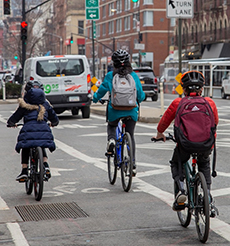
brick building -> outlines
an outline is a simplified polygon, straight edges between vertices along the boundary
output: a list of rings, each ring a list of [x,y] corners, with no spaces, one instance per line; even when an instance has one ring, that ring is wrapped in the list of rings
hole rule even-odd
[[[95,53],[96,69],[101,70],[102,74],[97,75],[102,78],[107,71],[107,67],[111,60],[112,51],[120,48],[125,49],[131,54],[132,60],[133,63],[145,65],[152,67],[157,75],[159,75],[159,64],[162,63],[169,53],[169,30],[170,20],[166,18],[165,0],[140,0],[134,4],[131,0],[101,0],[99,5],[100,15],[99,20],[96,20],[96,28]],[[86,45],[86,55],[89,59],[91,66],[92,64],[92,40],[87,38]],[[88,20],[86,24],[88,37],[92,38],[92,21]],[[142,48],[138,43],[142,44]]]

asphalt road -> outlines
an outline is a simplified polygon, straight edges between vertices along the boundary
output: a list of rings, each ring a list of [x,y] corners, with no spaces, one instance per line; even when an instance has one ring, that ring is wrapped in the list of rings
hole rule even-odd
[[[148,123],[138,122],[136,129],[136,138],[138,173],[134,179],[131,191],[127,193],[122,190],[120,177],[113,187],[108,181],[105,153],[106,141],[106,122],[103,116],[92,114],[90,119],[82,119],[81,115],[73,117],[68,111],[60,116],[60,125],[53,129],[57,150],[53,153],[48,153],[52,176],[49,182],[45,183],[43,199],[39,202],[35,201],[33,194],[28,196],[25,192],[24,184],[16,183],[15,178],[20,171],[20,155],[15,152],[14,148],[19,129],[9,129],[4,125],[7,119],[17,106],[16,104],[1,104],[0,109],[0,134],[2,142],[0,150],[1,163],[0,184],[0,244],[5,245],[35,246],[48,245],[95,245],[99,246],[122,245],[126,246],[179,245],[199,245],[194,220],[187,229],[180,226],[176,214],[171,208],[173,201],[173,184],[168,161],[170,160],[174,144],[170,142],[162,143],[153,143],[149,140],[156,132],[157,123]],[[217,168],[218,176],[213,180],[212,193],[220,213],[218,217],[211,220],[211,229],[207,245],[230,245],[230,187],[229,183],[230,173],[229,158],[230,100],[214,99],[218,107],[220,118],[220,123],[218,127],[217,146]],[[153,108],[161,108],[160,101],[156,102],[147,101],[142,103],[142,107]],[[22,208],[26,210],[31,208],[31,212],[25,212],[25,218],[32,215],[32,221],[24,221],[16,209]],[[51,211],[53,214],[49,220],[47,216],[34,220],[35,211],[39,211],[39,215]],[[80,212],[80,216],[66,214],[68,204],[74,206],[74,212]],[[165,95],[165,107],[171,102],[175,95]],[[54,206],[60,209],[65,217],[60,219],[54,218],[54,215],[59,215],[59,211],[55,210]],[[169,132],[173,130],[171,126]]]

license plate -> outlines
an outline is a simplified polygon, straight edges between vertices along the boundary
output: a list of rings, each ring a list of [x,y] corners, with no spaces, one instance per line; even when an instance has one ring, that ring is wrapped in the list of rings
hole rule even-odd
[[[79,101],[80,101],[80,100],[79,96],[70,96],[69,99],[70,102]]]
[[[144,82],[142,79],[141,84],[145,84],[145,80]]]

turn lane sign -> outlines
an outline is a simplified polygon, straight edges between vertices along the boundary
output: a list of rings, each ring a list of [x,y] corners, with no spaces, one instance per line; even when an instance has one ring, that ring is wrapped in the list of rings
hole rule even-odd
[[[166,0],[166,6],[167,14],[167,18],[193,18],[194,14],[194,0]]]

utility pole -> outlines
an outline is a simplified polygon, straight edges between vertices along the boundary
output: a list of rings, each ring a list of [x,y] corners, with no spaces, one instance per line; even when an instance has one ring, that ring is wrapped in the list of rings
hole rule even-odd
[[[95,54],[94,41],[94,20],[92,20],[92,53],[93,67],[93,77],[95,77],[95,55],[94,52]]]
[[[26,40],[22,40],[22,62],[21,66],[22,64],[22,69],[24,68],[24,64],[26,59]],[[22,22],[26,20],[25,7],[25,0],[22,0]]]

